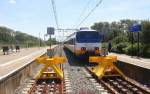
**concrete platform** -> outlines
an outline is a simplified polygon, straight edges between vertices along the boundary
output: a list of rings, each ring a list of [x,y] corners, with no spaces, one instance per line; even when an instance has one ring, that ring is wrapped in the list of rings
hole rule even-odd
[[[140,58],[138,59],[137,57],[133,57],[133,58],[130,56],[125,55],[123,54],[119,54],[111,53],[108,55],[116,55],[118,59],[119,62],[115,63],[118,68],[128,77],[135,80],[135,81],[139,82],[144,85],[148,87],[150,87],[150,74],[149,76],[150,72],[150,59],[146,58],[148,59],[144,58]]]
[[[31,80],[36,75],[38,71],[41,66],[40,66],[36,63],[34,61],[36,58],[45,54],[47,50],[46,46],[45,48],[36,48],[22,49],[21,52],[15,53],[11,53],[13,54],[2,56],[4,55],[0,55],[0,86],[0,94],[16,94],[16,93],[17,91],[18,93],[17,94],[22,94],[18,92],[19,89],[19,88],[23,88],[21,87],[17,87],[20,86],[22,83],[23,85],[27,82],[26,81],[30,79]],[[56,46],[52,46],[52,48],[56,49],[57,48]],[[34,81],[31,81],[30,85],[34,84],[32,82]],[[52,50],[52,54],[54,51],[56,50]],[[31,86],[27,87],[28,88]]]
[[[150,69],[150,58],[141,58],[133,57],[133,58],[130,56],[124,54],[110,53],[109,54],[109,55],[113,55],[117,56],[118,60],[119,61],[131,64],[137,66],[148,69]]]
[[[12,73],[16,71],[22,67],[30,63],[36,59],[38,57],[44,54],[45,52],[46,54],[47,48],[45,47],[37,48],[39,47],[35,48],[21,49],[21,50],[20,52],[16,52],[8,55],[2,55],[1,53],[0,58],[0,80],[6,77]],[[53,48],[57,46],[55,46],[55,45],[51,47]]]

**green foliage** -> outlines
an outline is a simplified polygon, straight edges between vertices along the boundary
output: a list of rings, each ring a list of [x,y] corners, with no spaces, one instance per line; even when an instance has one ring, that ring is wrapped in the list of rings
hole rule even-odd
[[[95,24],[91,26],[91,28],[100,32],[103,36],[103,41],[101,41],[107,43],[111,41],[113,45],[112,44],[113,48],[112,46],[112,51],[120,53],[125,53],[131,55],[131,47],[132,37],[132,33],[128,31],[128,28],[134,24],[136,24],[140,21],[138,20],[134,20],[124,19],[126,20],[121,20],[117,22],[114,22],[116,21],[110,23],[106,22],[101,22],[95,23]],[[147,21],[141,21],[142,29],[143,30],[139,33],[140,35],[140,41],[141,47],[140,45],[141,49],[140,50],[141,56],[148,57],[150,57],[150,45],[149,47],[150,43],[150,22],[149,20]],[[137,33],[133,33],[133,42],[135,43],[134,46],[134,50],[133,48],[134,55],[137,55],[137,39],[138,41],[137,37]]]
[[[125,49],[125,53],[130,54],[128,55],[133,55],[131,54],[135,55],[139,54],[137,53],[138,49],[138,48],[137,44],[133,44],[133,50],[132,48],[132,44],[131,44],[126,48]]]
[[[141,55],[141,56],[150,58],[150,44],[148,45],[142,45],[141,49],[142,47],[142,51],[140,52],[142,52]]]
[[[49,40],[45,43],[48,45],[49,45],[52,44],[50,45],[57,44],[58,43],[55,38],[51,38],[53,39],[47,39]]]
[[[150,44],[150,22],[148,21],[142,21],[142,27],[141,40],[142,44]]]
[[[110,29],[110,24],[107,22],[98,22],[100,23],[96,23],[92,26],[91,27],[91,28],[100,32],[104,37],[103,38],[103,42],[105,42],[111,39],[112,38],[107,35],[112,35],[110,33],[111,27]]]
[[[18,30],[15,35],[15,39],[17,43],[25,43],[28,38],[27,34],[19,32]]]
[[[116,37],[112,40],[114,44],[118,44],[124,42],[128,42],[128,38],[126,36],[122,35]]]
[[[10,43],[14,41],[14,36],[13,38],[14,34],[14,31],[8,28],[4,27],[0,27],[0,42],[2,43],[6,43],[4,42],[9,43]]]
[[[108,43],[102,43],[101,48],[102,51],[107,51],[108,49]]]
[[[38,39],[38,38],[31,35],[29,35],[25,33],[23,33],[19,31],[15,31],[6,27],[0,27],[0,43],[1,45],[0,46],[6,45],[10,46],[8,45],[16,45],[16,44],[21,46],[22,44],[23,47],[27,46],[25,47],[30,47],[39,45],[39,43],[40,41],[42,46],[43,45],[43,41],[40,39]]]
[[[140,50],[139,51],[140,56],[145,57],[149,57],[150,59],[150,46],[146,45],[144,45],[140,44],[139,47]],[[132,51],[134,56],[138,55],[138,44],[136,43],[137,44],[133,44],[133,48],[132,50],[132,45],[130,44],[125,50],[126,53],[130,55],[132,55]]]
[[[129,43],[127,42],[121,42],[121,43],[113,45],[112,50],[114,52],[121,53],[125,53],[125,48],[128,47]]]
[[[101,47],[105,49],[108,48],[108,43],[105,42],[104,44],[103,42]]]

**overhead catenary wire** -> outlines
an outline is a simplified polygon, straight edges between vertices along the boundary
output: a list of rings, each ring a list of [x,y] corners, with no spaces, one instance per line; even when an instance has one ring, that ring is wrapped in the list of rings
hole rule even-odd
[[[59,28],[58,20],[57,15],[55,2],[54,0],[50,0],[52,5],[54,15],[55,19],[55,21],[57,29]]]
[[[74,28],[81,18],[84,14],[89,5],[91,1],[92,0],[88,0],[87,4],[85,5],[78,18],[76,22],[72,27],[73,28]]]
[[[82,20],[80,22],[75,28],[77,29],[88,17],[92,14],[97,7],[101,4],[103,0],[99,0],[97,4],[96,4],[94,8],[90,9],[92,10],[86,15],[88,16],[84,16],[86,17]]]
[[[96,3],[95,7],[92,8],[89,13],[87,14],[87,16],[85,16],[85,18],[83,18],[83,20],[81,20],[79,24],[76,25],[76,24],[75,25],[74,24],[72,28],[74,28],[75,30],[78,30],[78,28],[93,12],[102,3],[103,0],[100,0]],[[85,11],[88,8],[88,6],[90,3],[91,0],[88,1],[87,4],[86,4],[87,6],[84,7],[83,10],[80,15],[78,19],[83,16],[82,16],[85,13]],[[76,27],[75,26],[76,26]],[[75,28],[74,27],[75,27]]]

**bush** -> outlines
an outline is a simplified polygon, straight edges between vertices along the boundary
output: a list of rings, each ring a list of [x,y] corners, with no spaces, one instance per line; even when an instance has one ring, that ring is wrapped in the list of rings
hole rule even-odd
[[[101,48],[103,49],[107,49],[108,47],[108,43],[102,43]]]
[[[126,36],[122,35],[115,37],[112,41],[114,42],[112,43],[119,44],[123,42],[124,44],[124,42],[128,42],[128,38]]]
[[[148,45],[143,45],[142,47],[142,51],[141,56],[145,57],[149,57],[150,59],[150,45],[146,44]]]
[[[132,55],[137,56],[138,54],[138,44],[136,43],[137,44],[133,44],[133,51],[132,48],[132,44],[130,44],[126,49],[125,47],[125,52],[129,55],[130,55],[134,54]],[[150,48],[149,48],[146,46],[140,44],[139,46],[141,47],[139,49],[140,53],[139,51],[140,56],[145,56],[143,57],[147,56],[147,58],[149,53],[150,55],[150,50],[149,52],[150,49]]]
[[[124,42],[117,44],[113,46],[112,51],[118,53],[125,53],[125,49],[128,45],[130,43]]]
[[[137,45],[133,44],[133,50],[132,48],[132,44],[129,45],[129,46],[125,48],[125,53],[127,53],[129,55],[137,55],[137,47],[138,49]]]

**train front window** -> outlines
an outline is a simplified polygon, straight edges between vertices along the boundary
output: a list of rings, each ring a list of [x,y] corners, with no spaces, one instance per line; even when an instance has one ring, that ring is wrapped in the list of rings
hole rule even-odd
[[[92,31],[80,31],[82,32],[77,32],[76,37],[76,41],[79,43],[89,43],[100,42],[101,40],[100,34],[98,32]]]

